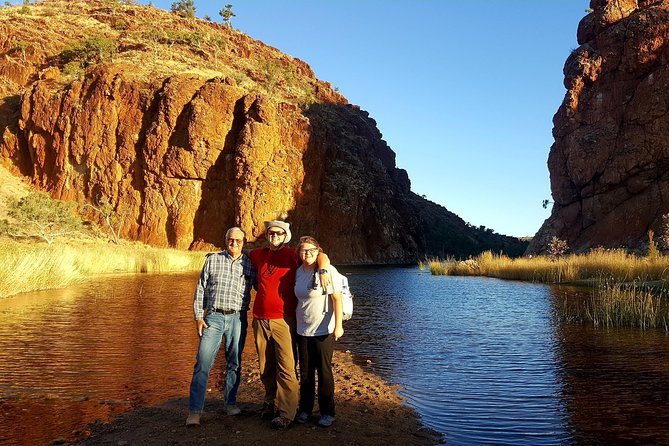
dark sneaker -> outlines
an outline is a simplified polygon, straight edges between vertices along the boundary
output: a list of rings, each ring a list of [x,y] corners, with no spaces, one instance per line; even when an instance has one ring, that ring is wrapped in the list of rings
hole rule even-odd
[[[271,428],[279,430],[283,430],[287,429],[290,425],[291,424],[291,420],[282,416],[278,416],[271,421]]]
[[[330,415],[322,415],[318,421],[318,425],[322,427],[328,427],[332,425],[335,420],[335,417]]]
[[[302,424],[306,423],[308,420],[310,416],[311,415],[305,412],[299,412],[295,418],[295,422]]]
[[[276,416],[276,410],[274,404],[264,403],[261,413],[261,419],[266,420],[271,420],[275,418]]]

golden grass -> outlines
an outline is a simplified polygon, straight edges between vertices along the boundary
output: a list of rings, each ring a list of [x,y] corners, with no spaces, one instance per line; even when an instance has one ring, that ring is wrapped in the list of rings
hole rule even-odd
[[[495,277],[506,279],[548,283],[564,283],[584,281],[610,281],[619,282],[664,280],[669,279],[669,256],[658,256],[654,258],[637,257],[622,250],[594,250],[586,254],[575,254],[556,259],[543,256],[517,258],[513,259],[503,255],[498,255],[487,251],[475,258],[459,261],[451,259],[430,261],[430,271],[436,275],[471,275]]]
[[[0,297],[28,291],[60,288],[88,280],[98,274],[188,271],[197,271],[201,269],[206,253],[154,248],[139,243],[115,245],[101,241],[78,241],[74,244],[54,244],[50,246],[39,243],[21,243],[7,239],[0,239]]]
[[[663,327],[666,331],[668,327],[669,313],[665,300],[661,295],[665,293],[662,290],[658,296],[646,288],[633,284],[629,286],[618,284],[607,284],[598,288],[586,309],[585,320],[590,321],[596,325],[600,325],[608,327],[623,326],[645,329]]]

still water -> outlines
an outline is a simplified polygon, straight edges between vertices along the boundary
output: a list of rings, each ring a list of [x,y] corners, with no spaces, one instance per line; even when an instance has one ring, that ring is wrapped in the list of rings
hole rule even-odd
[[[415,268],[339,268],[347,273],[357,300],[354,318],[347,323],[341,348],[350,349],[361,362],[386,379],[402,386],[400,393],[418,411],[424,424],[442,433],[448,445],[474,445],[669,444],[669,339],[664,331],[610,330],[560,323],[555,316],[556,308],[566,300],[579,298],[577,291],[541,285],[484,278],[436,277]],[[129,409],[187,395],[197,340],[193,334],[191,299],[197,274],[165,274],[112,277],[62,290],[31,293],[0,300],[0,444],[49,444],[56,437],[72,438],[72,433],[97,419],[108,420]]]

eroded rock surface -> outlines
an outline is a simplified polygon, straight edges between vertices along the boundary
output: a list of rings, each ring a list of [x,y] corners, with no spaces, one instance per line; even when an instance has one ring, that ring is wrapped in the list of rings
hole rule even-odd
[[[669,55],[669,1],[593,0],[591,4],[592,12],[582,19],[578,29],[579,47],[568,57],[564,68],[566,93],[564,101],[554,118],[554,142],[548,160],[554,204],[551,214],[533,240],[527,251],[538,252],[543,251],[552,235],[566,240],[573,250],[583,251],[596,246],[637,248],[647,241],[648,230],[661,231],[661,215],[669,213]]]

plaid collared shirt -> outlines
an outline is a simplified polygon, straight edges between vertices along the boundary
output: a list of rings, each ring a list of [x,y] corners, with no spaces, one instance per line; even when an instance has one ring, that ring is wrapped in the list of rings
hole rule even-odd
[[[229,310],[249,310],[250,292],[256,281],[256,270],[248,256],[244,254],[234,261],[226,250],[219,253],[207,256],[194,294],[194,312],[196,321],[203,319],[205,309],[210,312],[214,309]]]

